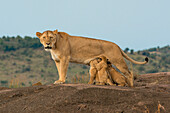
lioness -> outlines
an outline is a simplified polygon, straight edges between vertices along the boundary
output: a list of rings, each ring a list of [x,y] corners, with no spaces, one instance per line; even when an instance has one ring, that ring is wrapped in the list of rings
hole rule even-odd
[[[111,78],[109,77],[108,68],[107,61],[106,57],[102,56],[102,57],[95,59],[90,62],[90,71],[89,69],[90,75],[90,82],[89,80],[88,84],[93,84],[94,80],[94,77],[96,81],[96,85],[104,85],[106,84],[113,85]]]
[[[103,56],[107,57],[110,61],[113,64],[126,76],[130,79],[131,74],[123,58],[124,57],[130,61],[136,64],[146,64],[148,61],[148,57],[147,59],[146,57],[144,62],[138,62],[134,60],[129,57],[121,50],[119,46],[114,43],[107,41],[89,38],[82,37],[76,36],[72,36],[64,32],[58,32],[58,30],[53,31],[49,31],[49,30],[42,33],[38,32],[36,34],[40,41],[43,45],[46,51],[50,51],[51,53],[52,58],[55,62],[59,73],[59,80],[55,81],[54,84],[59,84],[64,83],[66,79],[66,75],[69,62],[79,63],[83,64],[87,64],[92,60],[98,57]],[[131,82],[131,86],[133,86],[133,82]]]

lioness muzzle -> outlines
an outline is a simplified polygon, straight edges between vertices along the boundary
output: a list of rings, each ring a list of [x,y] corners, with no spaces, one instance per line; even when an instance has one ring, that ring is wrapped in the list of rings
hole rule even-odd
[[[48,46],[46,47],[44,48],[46,49],[51,49],[53,48]]]

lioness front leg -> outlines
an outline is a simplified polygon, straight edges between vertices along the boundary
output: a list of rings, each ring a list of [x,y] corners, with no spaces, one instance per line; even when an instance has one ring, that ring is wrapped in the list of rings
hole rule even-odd
[[[60,76],[60,61],[55,61],[56,66],[58,71],[58,75]]]
[[[59,64],[60,62],[59,69],[59,80],[55,81],[54,84],[61,84],[65,83],[67,71],[69,62],[69,58],[64,57],[60,60]],[[57,67],[58,67],[58,66],[57,65]]]

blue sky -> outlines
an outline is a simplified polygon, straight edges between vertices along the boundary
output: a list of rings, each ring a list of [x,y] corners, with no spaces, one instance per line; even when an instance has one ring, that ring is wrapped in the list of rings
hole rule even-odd
[[[26,35],[36,37],[35,34],[37,31],[42,32],[46,30],[53,30],[57,29],[68,33],[71,35],[83,36],[100,39],[111,41],[119,45],[123,49],[129,47],[130,49],[139,50],[160,46],[160,47],[165,46],[170,44],[170,0],[0,0],[0,37],[5,36],[15,36],[19,35],[24,36]]]

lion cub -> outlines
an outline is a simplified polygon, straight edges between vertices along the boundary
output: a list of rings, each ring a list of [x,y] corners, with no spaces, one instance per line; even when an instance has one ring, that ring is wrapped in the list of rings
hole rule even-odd
[[[110,62],[108,62],[108,71],[110,75],[114,82],[115,83],[119,86],[125,86],[127,84],[126,79],[124,76],[117,71],[116,70],[114,67],[113,68]]]
[[[111,63],[108,61],[106,57],[102,56],[103,57],[100,57],[91,61],[90,64],[90,80],[88,84],[93,84],[95,78],[96,82],[96,85],[103,85],[107,84],[114,85],[113,82],[117,84],[119,86],[125,86],[126,84],[130,86],[128,82],[127,78],[126,78],[121,74],[117,71],[116,70],[116,69],[112,67]]]
[[[88,84],[93,84],[94,78],[97,78],[95,79],[96,81],[96,85],[106,85],[104,84],[114,85],[111,81],[111,77],[110,79],[108,73],[107,68],[108,68],[107,64],[107,60],[106,57],[102,56],[103,57],[100,57],[91,61],[90,64],[90,72],[89,70],[90,74],[90,80]]]
[[[98,73],[96,66],[100,61],[97,57],[96,59],[95,59],[91,61],[90,62],[90,70],[89,71],[90,75],[90,79],[88,83],[89,84],[93,84],[95,78],[97,84],[98,82],[99,84]]]
[[[114,83],[118,84],[118,86],[126,86],[133,87],[133,82],[134,78],[133,77],[133,73],[131,72],[130,71],[131,75],[132,76],[127,77],[122,75],[122,74],[117,71],[116,70],[114,67],[113,68],[111,64],[108,60],[107,65],[108,63],[108,71],[110,75],[113,80]]]

